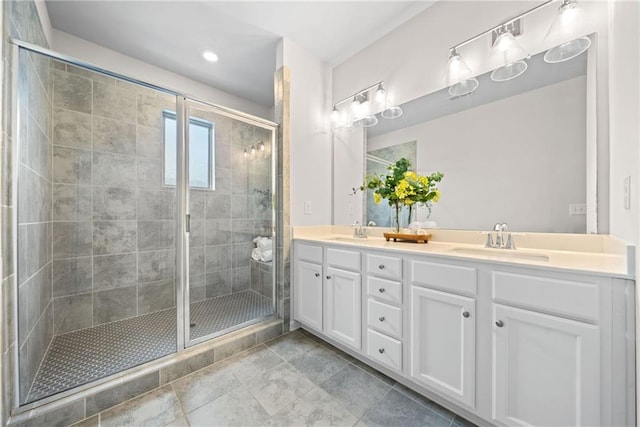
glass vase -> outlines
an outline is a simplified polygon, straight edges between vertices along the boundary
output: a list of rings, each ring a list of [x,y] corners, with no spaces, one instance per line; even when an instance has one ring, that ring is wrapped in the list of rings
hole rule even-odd
[[[400,233],[401,229],[402,229],[401,225],[402,221],[402,205],[398,203],[391,206],[391,219],[390,223],[393,233]]]

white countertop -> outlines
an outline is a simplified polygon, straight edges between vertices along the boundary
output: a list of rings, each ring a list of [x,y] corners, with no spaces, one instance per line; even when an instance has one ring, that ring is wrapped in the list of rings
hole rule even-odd
[[[592,235],[537,233],[512,233],[518,249],[510,250],[484,248],[486,235],[478,231],[443,230],[439,229],[429,230],[433,238],[426,244],[386,241],[382,233],[390,230],[382,228],[369,228],[367,238],[353,238],[353,227],[337,226],[303,226],[293,228],[293,239],[321,242],[328,244],[419,254],[474,260],[493,263],[524,265],[539,268],[567,270],[623,278],[634,279],[635,271],[635,247],[610,235]]]

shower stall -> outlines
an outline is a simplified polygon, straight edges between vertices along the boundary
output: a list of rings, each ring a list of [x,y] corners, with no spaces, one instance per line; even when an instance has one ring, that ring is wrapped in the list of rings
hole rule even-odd
[[[275,316],[274,250],[275,208],[276,125],[265,120],[189,98],[172,91],[142,83],[22,44],[17,51],[17,103],[14,107],[17,134],[13,164],[16,217],[17,315],[19,404],[42,401],[99,380],[105,380],[134,367]],[[256,256],[257,237],[263,250]]]

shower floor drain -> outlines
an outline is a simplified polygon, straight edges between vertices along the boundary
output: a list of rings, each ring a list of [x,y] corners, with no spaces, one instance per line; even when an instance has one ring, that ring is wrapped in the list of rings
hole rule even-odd
[[[29,403],[55,394],[114,374],[172,353],[176,351],[176,309],[170,309],[55,336],[51,342],[25,402]],[[273,314],[272,301],[253,291],[244,291],[238,293],[197,302],[190,305],[190,334],[192,339],[200,338],[252,320],[268,316]]]

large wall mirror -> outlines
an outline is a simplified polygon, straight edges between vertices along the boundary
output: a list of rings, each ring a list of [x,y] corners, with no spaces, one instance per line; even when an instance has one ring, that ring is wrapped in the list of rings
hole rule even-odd
[[[419,219],[424,220],[428,217],[438,228],[487,230],[497,222],[507,222],[512,230],[537,232],[576,233],[597,232],[597,212],[608,207],[604,201],[596,201],[597,172],[595,118],[595,109],[588,104],[595,102],[595,42],[590,51],[566,62],[551,64],[544,62],[543,53],[534,55],[528,61],[528,69],[522,76],[505,82],[492,82],[489,73],[477,77],[480,87],[470,95],[454,98],[444,89],[402,104],[403,116],[393,120],[380,119],[378,125],[364,129],[362,135],[355,131],[347,138],[338,130],[334,143],[338,157],[345,139],[353,143],[354,134],[364,137],[359,153],[363,158],[363,175],[386,173],[386,167],[403,157],[411,161],[417,173],[427,175],[438,170],[445,175],[440,185],[441,199],[429,211],[423,208],[418,212]],[[385,201],[376,205],[371,194],[350,199],[344,196],[356,183],[344,182],[340,175],[341,161],[336,161],[334,208],[339,211],[344,203],[362,203],[362,222],[374,221],[378,226],[389,226],[391,211]],[[345,223],[336,217],[335,223]]]

